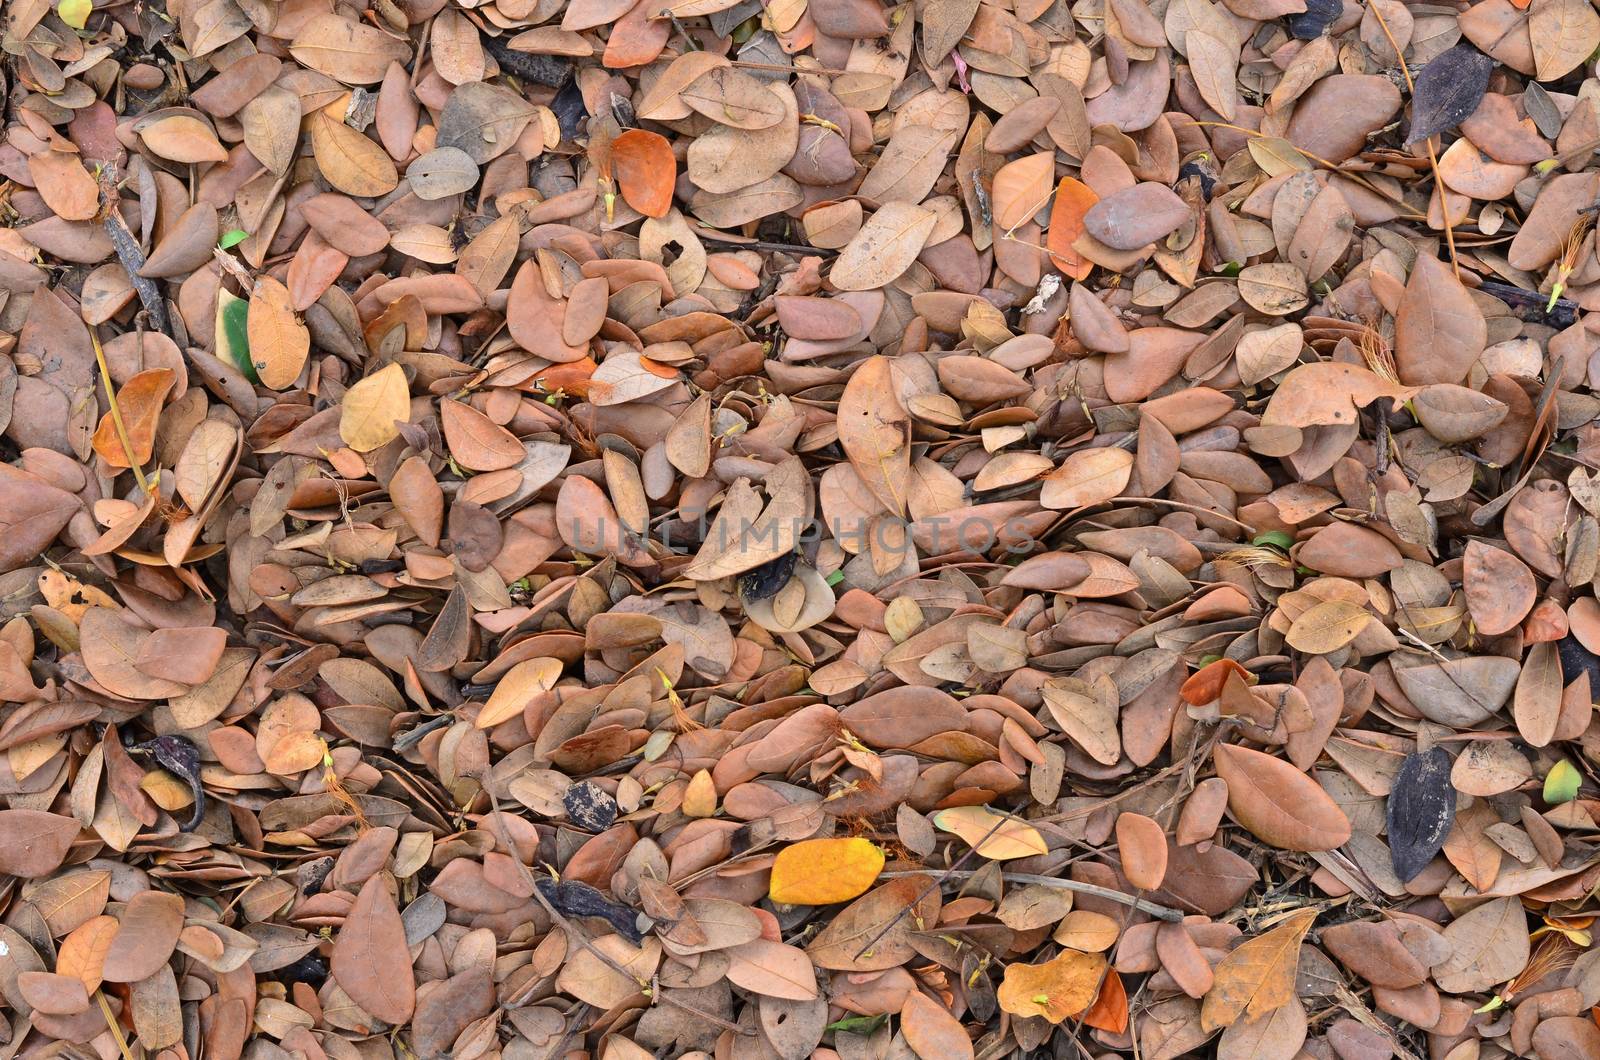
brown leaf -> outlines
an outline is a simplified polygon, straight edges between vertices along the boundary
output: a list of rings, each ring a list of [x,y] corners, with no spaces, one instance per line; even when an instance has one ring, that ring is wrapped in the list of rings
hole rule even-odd
[[[101,968],[101,975],[110,982],[135,983],[152,975],[167,962],[176,946],[184,921],[183,900],[178,895],[154,891],[145,891],[133,896],[123,908],[119,929],[112,939]]]
[[[1334,849],[1350,839],[1351,825],[1341,809],[1315,781],[1285,761],[1260,752],[1230,744],[1219,744],[1213,753],[1218,776],[1229,785],[1229,809],[1242,825],[1263,841],[1284,849],[1313,851]]]
[[[415,980],[404,927],[384,873],[376,873],[366,881],[335,936],[329,970],[339,985],[357,1005],[375,1017],[395,1026],[409,1021],[416,1004]]]
[[[0,809],[0,872],[23,878],[33,878],[49,874],[61,864],[79,831],[78,824],[71,818],[33,809]]]
[[[1484,351],[1487,332],[1483,315],[1448,265],[1428,255],[1418,255],[1396,318],[1394,355],[1401,381],[1412,386],[1433,383],[1460,383]]]
[[[914,988],[907,993],[905,1002],[900,1012],[900,1028],[906,1042],[919,1057],[931,1057],[970,1058],[974,1056],[973,1045],[961,1023],[943,1006],[933,1002]]]
[[[1317,914],[1315,910],[1305,910],[1292,915],[1277,927],[1238,946],[1217,965],[1213,985],[1204,998],[1201,1014],[1201,1025],[1208,1031],[1230,1026],[1242,1017],[1255,1021],[1294,1000],[1295,979],[1301,943]]]

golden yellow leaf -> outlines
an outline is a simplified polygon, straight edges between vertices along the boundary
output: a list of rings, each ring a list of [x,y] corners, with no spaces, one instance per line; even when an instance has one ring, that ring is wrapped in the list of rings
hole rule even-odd
[[[1213,985],[1204,998],[1201,1016],[1202,1028],[1208,1033],[1230,1025],[1243,1014],[1254,1020],[1286,1003],[1294,996],[1295,977],[1301,943],[1317,914],[1317,910],[1309,909],[1296,914],[1274,929],[1244,943],[1225,956],[1215,969]]]
[[[399,435],[396,421],[408,420],[410,409],[409,387],[402,367],[393,363],[351,386],[344,396],[340,422],[340,435],[346,445],[358,452],[368,452],[378,448]]]
[[[1041,1016],[1056,1025],[1083,1012],[1096,1000],[1106,963],[1105,956],[1067,949],[1049,961],[1039,964],[1014,963],[1007,966],[997,996],[1000,1009],[1017,1016]]]
[[[851,900],[868,890],[881,872],[885,863],[885,856],[882,850],[865,838],[808,839],[787,847],[778,854],[771,873],[770,898],[775,903],[791,905],[822,905]]]
[[[1047,853],[1048,847],[1037,830],[1023,821],[994,813],[984,806],[961,806],[942,811],[933,816],[933,823],[941,830],[955,834],[973,846],[979,855],[998,861],[1032,856]]]

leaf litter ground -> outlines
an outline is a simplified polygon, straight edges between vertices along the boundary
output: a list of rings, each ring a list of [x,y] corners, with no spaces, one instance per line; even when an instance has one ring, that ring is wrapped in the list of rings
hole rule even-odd
[[[5,1056],[406,1058],[1043,1056],[1173,1058],[1600,1057],[1600,959],[1596,950],[1600,644],[1599,14],[1584,0],[1488,0],[1454,7],[1331,0],[878,1],[345,0],[13,1],[4,6],[0,215],[0,1048]]]

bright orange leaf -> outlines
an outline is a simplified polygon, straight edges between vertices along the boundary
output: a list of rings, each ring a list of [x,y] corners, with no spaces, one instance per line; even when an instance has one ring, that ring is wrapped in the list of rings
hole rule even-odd
[[[1203,667],[1185,681],[1179,691],[1180,697],[1189,704],[1199,706],[1216,700],[1220,695],[1229,674],[1236,673],[1246,681],[1251,676],[1239,663],[1231,659],[1218,659]]]
[[[1098,202],[1098,196],[1086,185],[1071,177],[1063,177],[1057,188],[1051,213],[1047,239],[1047,248],[1056,267],[1073,279],[1084,280],[1093,268],[1093,263],[1080,257],[1072,248],[1073,244],[1084,231],[1083,219],[1088,210]]]
[[[93,437],[93,447],[112,467],[128,468],[135,462],[142,465],[150,460],[162,405],[175,380],[174,371],[165,367],[141,372],[129,379],[118,391],[117,402],[130,444],[134,450],[132,461],[126,454],[113,417],[109,411],[103,416]]]
[[[1083,1022],[1089,1026],[1119,1035],[1126,1030],[1129,1019],[1128,1001],[1124,986],[1116,970],[1109,970],[1095,1002],[1084,1015]]]
[[[676,176],[676,160],[669,142],[659,134],[639,129],[629,129],[617,136],[610,145],[612,170],[623,198],[630,207],[649,217],[664,217],[671,208]]]

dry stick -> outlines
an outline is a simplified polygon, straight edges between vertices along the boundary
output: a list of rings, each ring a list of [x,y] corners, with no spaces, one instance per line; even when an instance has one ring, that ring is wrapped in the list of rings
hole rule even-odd
[[[1125,503],[1165,505],[1202,514],[1229,522],[1254,535],[1258,533],[1257,528],[1222,513],[1193,504],[1158,498],[1148,498],[1125,496],[1110,498],[1107,503]]]
[[[1069,879],[1035,874],[1004,872],[1003,876],[1006,881],[1032,884],[1084,894],[1122,904],[1165,921],[1181,922],[1185,915],[1182,911],[1146,901],[1119,891]],[[958,878],[970,878],[982,870],[951,870],[943,870],[943,875]],[[922,870],[883,872],[881,878],[895,878],[922,875]]]
[[[519,871],[532,890],[533,896],[559,926],[593,956],[615,972],[639,984],[643,993],[648,985],[618,962],[594,946],[584,934],[573,926],[570,920],[557,910],[543,893],[530,869],[522,863],[500,817],[498,801],[489,785],[487,777],[478,777],[482,790],[489,798],[499,840],[504,843]],[[657,990],[651,993],[652,999],[672,1005],[696,1017],[739,1035],[754,1033],[742,1030],[736,1025]]]
[[[1447,191],[1439,172],[1437,155],[1433,146],[1433,137],[1431,133],[1424,141],[1440,204],[1441,216],[1444,223],[1448,249],[1456,279],[1460,280],[1460,267],[1457,255]],[[1368,9],[1375,15],[1388,42],[1394,50],[1404,79],[1415,104],[1415,84],[1401,48],[1393,35],[1379,6],[1369,2]]]
[[[976,843],[972,844],[949,870],[922,870],[905,873],[905,875],[922,875],[937,871],[941,874],[875,934],[854,956],[851,960],[858,960],[868,952],[921,902],[928,895],[940,886],[944,877],[952,875],[976,853],[978,847],[989,840],[1010,819],[1010,815],[1005,815]],[[886,872],[885,876],[898,875]]]
[[[1371,181],[1361,172],[1344,170],[1339,165],[1291,144],[1295,151],[1310,160],[1334,173],[1344,176],[1361,184],[1380,197],[1399,207],[1413,219],[1420,219],[1426,222],[1426,215],[1414,211],[1400,198],[1388,192]],[[1251,137],[1269,139],[1273,138],[1266,133],[1223,121],[1208,121],[1202,120],[1193,122],[1196,126],[1225,128]]]

